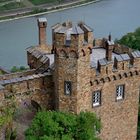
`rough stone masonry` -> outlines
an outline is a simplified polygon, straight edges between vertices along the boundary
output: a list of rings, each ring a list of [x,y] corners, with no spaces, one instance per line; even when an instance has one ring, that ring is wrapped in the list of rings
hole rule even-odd
[[[42,106],[50,110],[69,111],[74,113],[78,113],[81,111],[88,111],[95,112],[101,120],[102,126],[101,132],[98,134],[102,140],[136,140],[138,116],[138,111],[140,87],[140,51],[133,50],[123,45],[115,44],[111,38],[110,34],[108,38],[99,39],[95,39],[93,35],[93,30],[87,25],[81,22],[75,25],[71,22],[66,22],[62,24],[58,23],[52,27],[52,45],[48,45],[46,42],[46,32],[47,22],[46,18],[38,18],[39,40],[39,45],[27,48],[27,57],[30,70],[20,73],[12,74],[8,74],[0,76],[0,98],[1,100],[0,105],[3,105],[11,96],[15,97],[18,104],[25,99],[33,100]]]

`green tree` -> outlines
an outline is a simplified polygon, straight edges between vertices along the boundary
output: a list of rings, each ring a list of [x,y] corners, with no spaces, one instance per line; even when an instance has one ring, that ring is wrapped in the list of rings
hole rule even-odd
[[[98,140],[97,135],[96,137],[96,132],[100,130],[100,122],[97,118],[95,114],[87,112],[82,112],[78,115],[73,114],[69,113],[59,112],[51,111],[47,111],[49,112],[41,111],[43,112],[38,112],[37,114],[33,120],[31,125],[27,130],[25,134],[26,136],[26,140]]]
[[[23,66],[17,67],[18,66],[13,66],[10,71],[14,73],[15,72],[21,72],[25,70],[27,70],[27,68]]]
[[[138,28],[133,32],[132,33],[128,33],[121,38],[121,39],[117,41],[117,43],[122,44],[134,49],[139,49],[140,51],[140,27]]]

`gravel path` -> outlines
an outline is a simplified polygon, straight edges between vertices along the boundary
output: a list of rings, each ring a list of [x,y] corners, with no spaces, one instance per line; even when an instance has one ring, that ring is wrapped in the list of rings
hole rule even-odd
[[[16,116],[15,117],[14,122],[14,126],[12,126],[16,129],[17,133],[17,137],[16,140],[25,140],[25,136],[24,135],[25,131],[29,126],[30,125],[32,120],[36,113],[33,109],[31,105],[30,104],[26,104],[22,103],[18,111]]]

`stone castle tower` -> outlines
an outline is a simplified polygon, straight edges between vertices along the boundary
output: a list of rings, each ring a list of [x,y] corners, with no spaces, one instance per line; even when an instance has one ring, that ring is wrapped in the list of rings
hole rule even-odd
[[[52,45],[50,48],[47,44],[41,49],[40,45],[33,50],[45,53],[51,63],[45,63],[52,73],[52,77],[54,85],[53,96],[53,106],[55,110],[66,111],[77,113],[81,111],[88,111],[95,112],[101,120],[102,125],[102,129],[99,135],[103,140],[136,140],[137,125],[140,84],[139,76],[140,70],[140,51],[134,51],[129,48],[125,46],[121,46],[113,42],[110,34],[108,39],[97,39],[93,38],[93,32],[91,28],[84,23],[80,23],[75,25],[70,22],[66,22],[62,24],[57,24],[52,27]],[[44,31],[38,30],[41,31],[40,38],[46,38]],[[36,63],[40,59],[36,59]],[[92,45],[94,41],[95,45]],[[37,63],[35,69],[38,65]]]
[[[98,39],[93,38],[93,30],[84,23],[74,24],[70,22],[66,22],[62,24],[58,23],[52,27],[52,45],[48,45],[46,35],[47,20],[43,18],[38,19],[39,35],[39,45],[27,48],[27,54],[28,64],[30,68],[30,71],[21,73],[13,74],[6,76],[0,77],[0,86],[1,100],[3,97],[3,103],[5,94],[11,92],[17,96],[17,101],[23,97],[18,95],[25,95],[24,99],[33,99],[41,105],[51,110],[52,109],[63,111],[69,111],[74,113],[78,113],[81,111],[88,111],[96,113],[101,120],[102,126],[101,132],[98,134],[102,140],[136,140],[137,127],[140,86],[140,51],[136,50],[132,50],[128,47],[116,44],[111,40],[111,34],[108,38]],[[25,94],[30,92],[30,94]]]
[[[90,98],[85,98],[88,94],[90,91],[90,54],[91,52],[93,39],[92,30],[85,25],[84,24],[78,25],[72,25],[72,23],[68,22],[67,22],[62,25],[58,25],[54,30],[53,35],[54,33],[54,38],[53,43],[55,55],[55,76],[54,74],[55,79],[55,83],[56,107],[58,110],[76,112],[74,113],[79,113],[81,110],[84,111],[88,110],[89,107],[88,104],[81,104],[84,102],[88,102]]]

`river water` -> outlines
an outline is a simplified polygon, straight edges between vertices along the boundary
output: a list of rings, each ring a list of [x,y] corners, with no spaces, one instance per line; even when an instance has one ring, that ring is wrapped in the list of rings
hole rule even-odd
[[[52,44],[51,43],[51,26],[57,23],[58,22],[63,22],[67,20],[70,20],[74,22],[83,21],[88,25],[94,29],[94,34],[95,38],[99,38],[106,37],[111,32],[112,35],[114,39],[116,38],[120,38],[120,37],[128,32],[134,31],[137,27],[140,27],[140,11],[139,13],[140,0],[102,0],[102,1],[85,6],[77,8],[66,10],[60,12],[52,13],[46,15],[40,16],[43,17],[47,17],[48,21],[47,36],[48,43]],[[26,53],[25,49],[30,46],[38,44],[38,32],[37,23],[36,21],[38,17],[29,17],[31,18],[27,18],[11,21],[0,23],[0,66],[2,66],[9,69],[13,66],[19,66],[23,65],[26,66]]]

